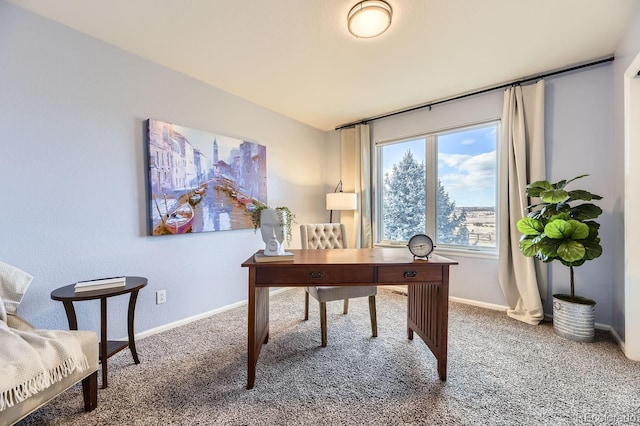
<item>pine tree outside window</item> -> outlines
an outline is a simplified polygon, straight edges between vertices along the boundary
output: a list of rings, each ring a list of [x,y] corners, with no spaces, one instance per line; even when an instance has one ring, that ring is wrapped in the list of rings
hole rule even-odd
[[[497,191],[497,147],[499,131],[499,122],[495,121],[415,137],[378,143],[376,149],[377,175],[376,180],[376,242],[403,243],[416,233],[425,233],[433,238],[437,247],[495,252],[497,248],[496,219]]]

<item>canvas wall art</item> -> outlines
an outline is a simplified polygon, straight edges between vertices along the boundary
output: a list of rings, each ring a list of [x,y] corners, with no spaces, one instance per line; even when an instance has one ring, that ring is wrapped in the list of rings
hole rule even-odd
[[[230,230],[253,228],[250,212],[258,206],[267,204],[266,160],[266,147],[259,144],[156,120],[148,119],[148,166],[150,235],[161,235]]]

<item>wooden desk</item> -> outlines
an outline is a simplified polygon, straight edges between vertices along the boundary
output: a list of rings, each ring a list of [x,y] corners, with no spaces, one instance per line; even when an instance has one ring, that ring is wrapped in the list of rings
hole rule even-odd
[[[102,388],[107,388],[107,359],[124,348],[129,347],[136,365],[140,363],[135,346],[134,331],[134,321],[135,307],[139,290],[147,285],[147,279],[142,277],[127,276],[125,286],[81,292],[75,292],[75,283],[53,290],[50,298],[63,302],[68,321],[70,330],[78,330],[77,320],[73,302],[99,299],[101,304],[101,340],[99,344],[99,357],[102,367]],[[107,341],[107,298],[130,293],[128,309],[128,341]]]
[[[407,331],[409,339],[413,339],[414,332],[420,336],[436,357],[438,373],[441,380],[446,380],[448,317],[448,296],[449,266],[458,262],[434,254],[428,261],[414,259],[407,250],[396,248],[376,248],[370,249],[302,250],[288,250],[294,253],[294,261],[257,263],[252,256],[241,265],[249,269],[248,282],[248,356],[247,389],[253,388],[257,361],[263,344],[268,342],[269,332],[269,287],[343,286],[405,284],[408,288]]]

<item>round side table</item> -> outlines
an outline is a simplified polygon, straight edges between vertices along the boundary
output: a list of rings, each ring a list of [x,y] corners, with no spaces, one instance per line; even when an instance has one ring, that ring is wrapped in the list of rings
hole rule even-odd
[[[107,358],[129,346],[135,365],[140,363],[135,346],[134,333],[134,318],[136,302],[139,290],[147,285],[147,279],[143,277],[127,276],[125,286],[88,291],[76,292],[74,283],[51,291],[51,299],[63,302],[68,321],[70,330],[77,330],[77,319],[73,302],[100,299],[101,323],[101,338],[99,346],[99,357],[102,367],[102,388],[107,388]],[[128,309],[128,342],[107,340],[107,298],[121,295],[130,293]]]

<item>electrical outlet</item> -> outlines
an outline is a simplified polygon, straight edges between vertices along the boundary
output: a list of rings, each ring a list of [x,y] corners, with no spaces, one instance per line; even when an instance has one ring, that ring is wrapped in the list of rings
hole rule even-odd
[[[156,292],[156,304],[161,304],[166,302],[166,290],[161,290]]]

